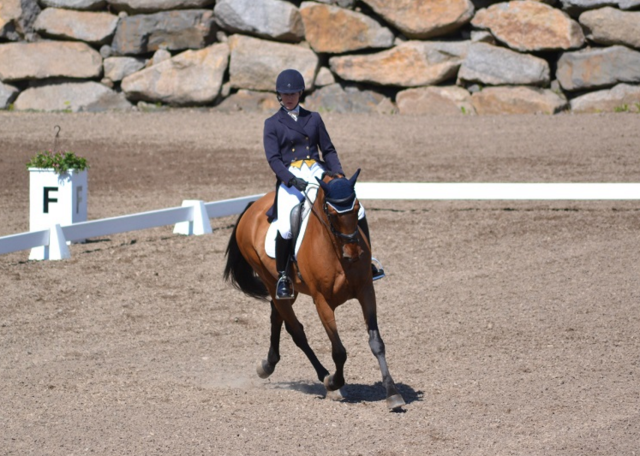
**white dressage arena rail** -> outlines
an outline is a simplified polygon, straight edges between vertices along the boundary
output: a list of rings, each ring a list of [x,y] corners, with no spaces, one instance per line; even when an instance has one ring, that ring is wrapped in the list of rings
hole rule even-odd
[[[256,200],[264,194],[258,194],[250,196],[207,203],[196,200],[190,200],[184,201],[182,207],[177,207],[122,216],[78,223],[64,226],[55,225],[48,229],[0,237],[0,254],[4,254],[36,247],[45,246],[45,259],[62,259],[71,257],[66,243],[79,240],[175,224],[174,234],[197,235],[211,233],[210,218],[222,217],[241,213],[249,202]]]
[[[57,224],[49,229],[0,237],[0,254],[3,254],[45,246],[45,259],[62,259],[70,257],[67,242],[175,224],[174,234],[198,235],[212,232],[209,219],[241,213],[249,202],[257,200],[263,193],[249,196],[207,203],[197,200],[184,201],[182,207],[177,207],[61,226]],[[573,200],[640,200],[640,184],[634,183],[384,183],[365,182],[356,184],[358,199],[381,200]]]
[[[448,200],[636,200],[640,199],[640,184],[636,183],[356,183],[356,192],[359,199]]]

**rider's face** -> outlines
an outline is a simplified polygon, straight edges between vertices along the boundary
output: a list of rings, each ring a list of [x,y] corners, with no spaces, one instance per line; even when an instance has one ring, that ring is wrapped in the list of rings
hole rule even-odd
[[[297,105],[301,96],[302,92],[298,92],[294,93],[284,93],[280,95],[283,103],[286,109],[290,110],[294,109]]]

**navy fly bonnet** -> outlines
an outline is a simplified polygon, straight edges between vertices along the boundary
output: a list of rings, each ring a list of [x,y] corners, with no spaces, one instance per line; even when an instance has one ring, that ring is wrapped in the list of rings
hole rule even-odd
[[[325,201],[339,213],[342,213],[350,211],[354,208],[356,198],[355,189],[355,183],[360,171],[359,169],[350,179],[342,178],[337,178],[333,179],[327,183],[317,179],[325,193]]]

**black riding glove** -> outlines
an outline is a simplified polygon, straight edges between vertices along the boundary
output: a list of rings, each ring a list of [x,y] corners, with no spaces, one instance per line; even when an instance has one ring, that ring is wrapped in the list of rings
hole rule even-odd
[[[308,184],[305,180],[297,177],[293,177],[288,183],[289,188],[290,187],[294,187],[301,192],[304,192]]]
[[[338,177],[339,174],[325,169],[324,174],[332,178],[334,178]]]

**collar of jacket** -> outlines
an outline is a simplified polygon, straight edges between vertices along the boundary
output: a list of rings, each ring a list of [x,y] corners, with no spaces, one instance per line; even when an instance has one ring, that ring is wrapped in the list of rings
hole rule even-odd
[[[304,128],[311,117],[310,112],[301,107],[300,107],[297,121],[293,120],[284,108],[281,108],[278,112],[278,120],[289,128],[297,131],[306,136],[307,134],[304,129]]]

